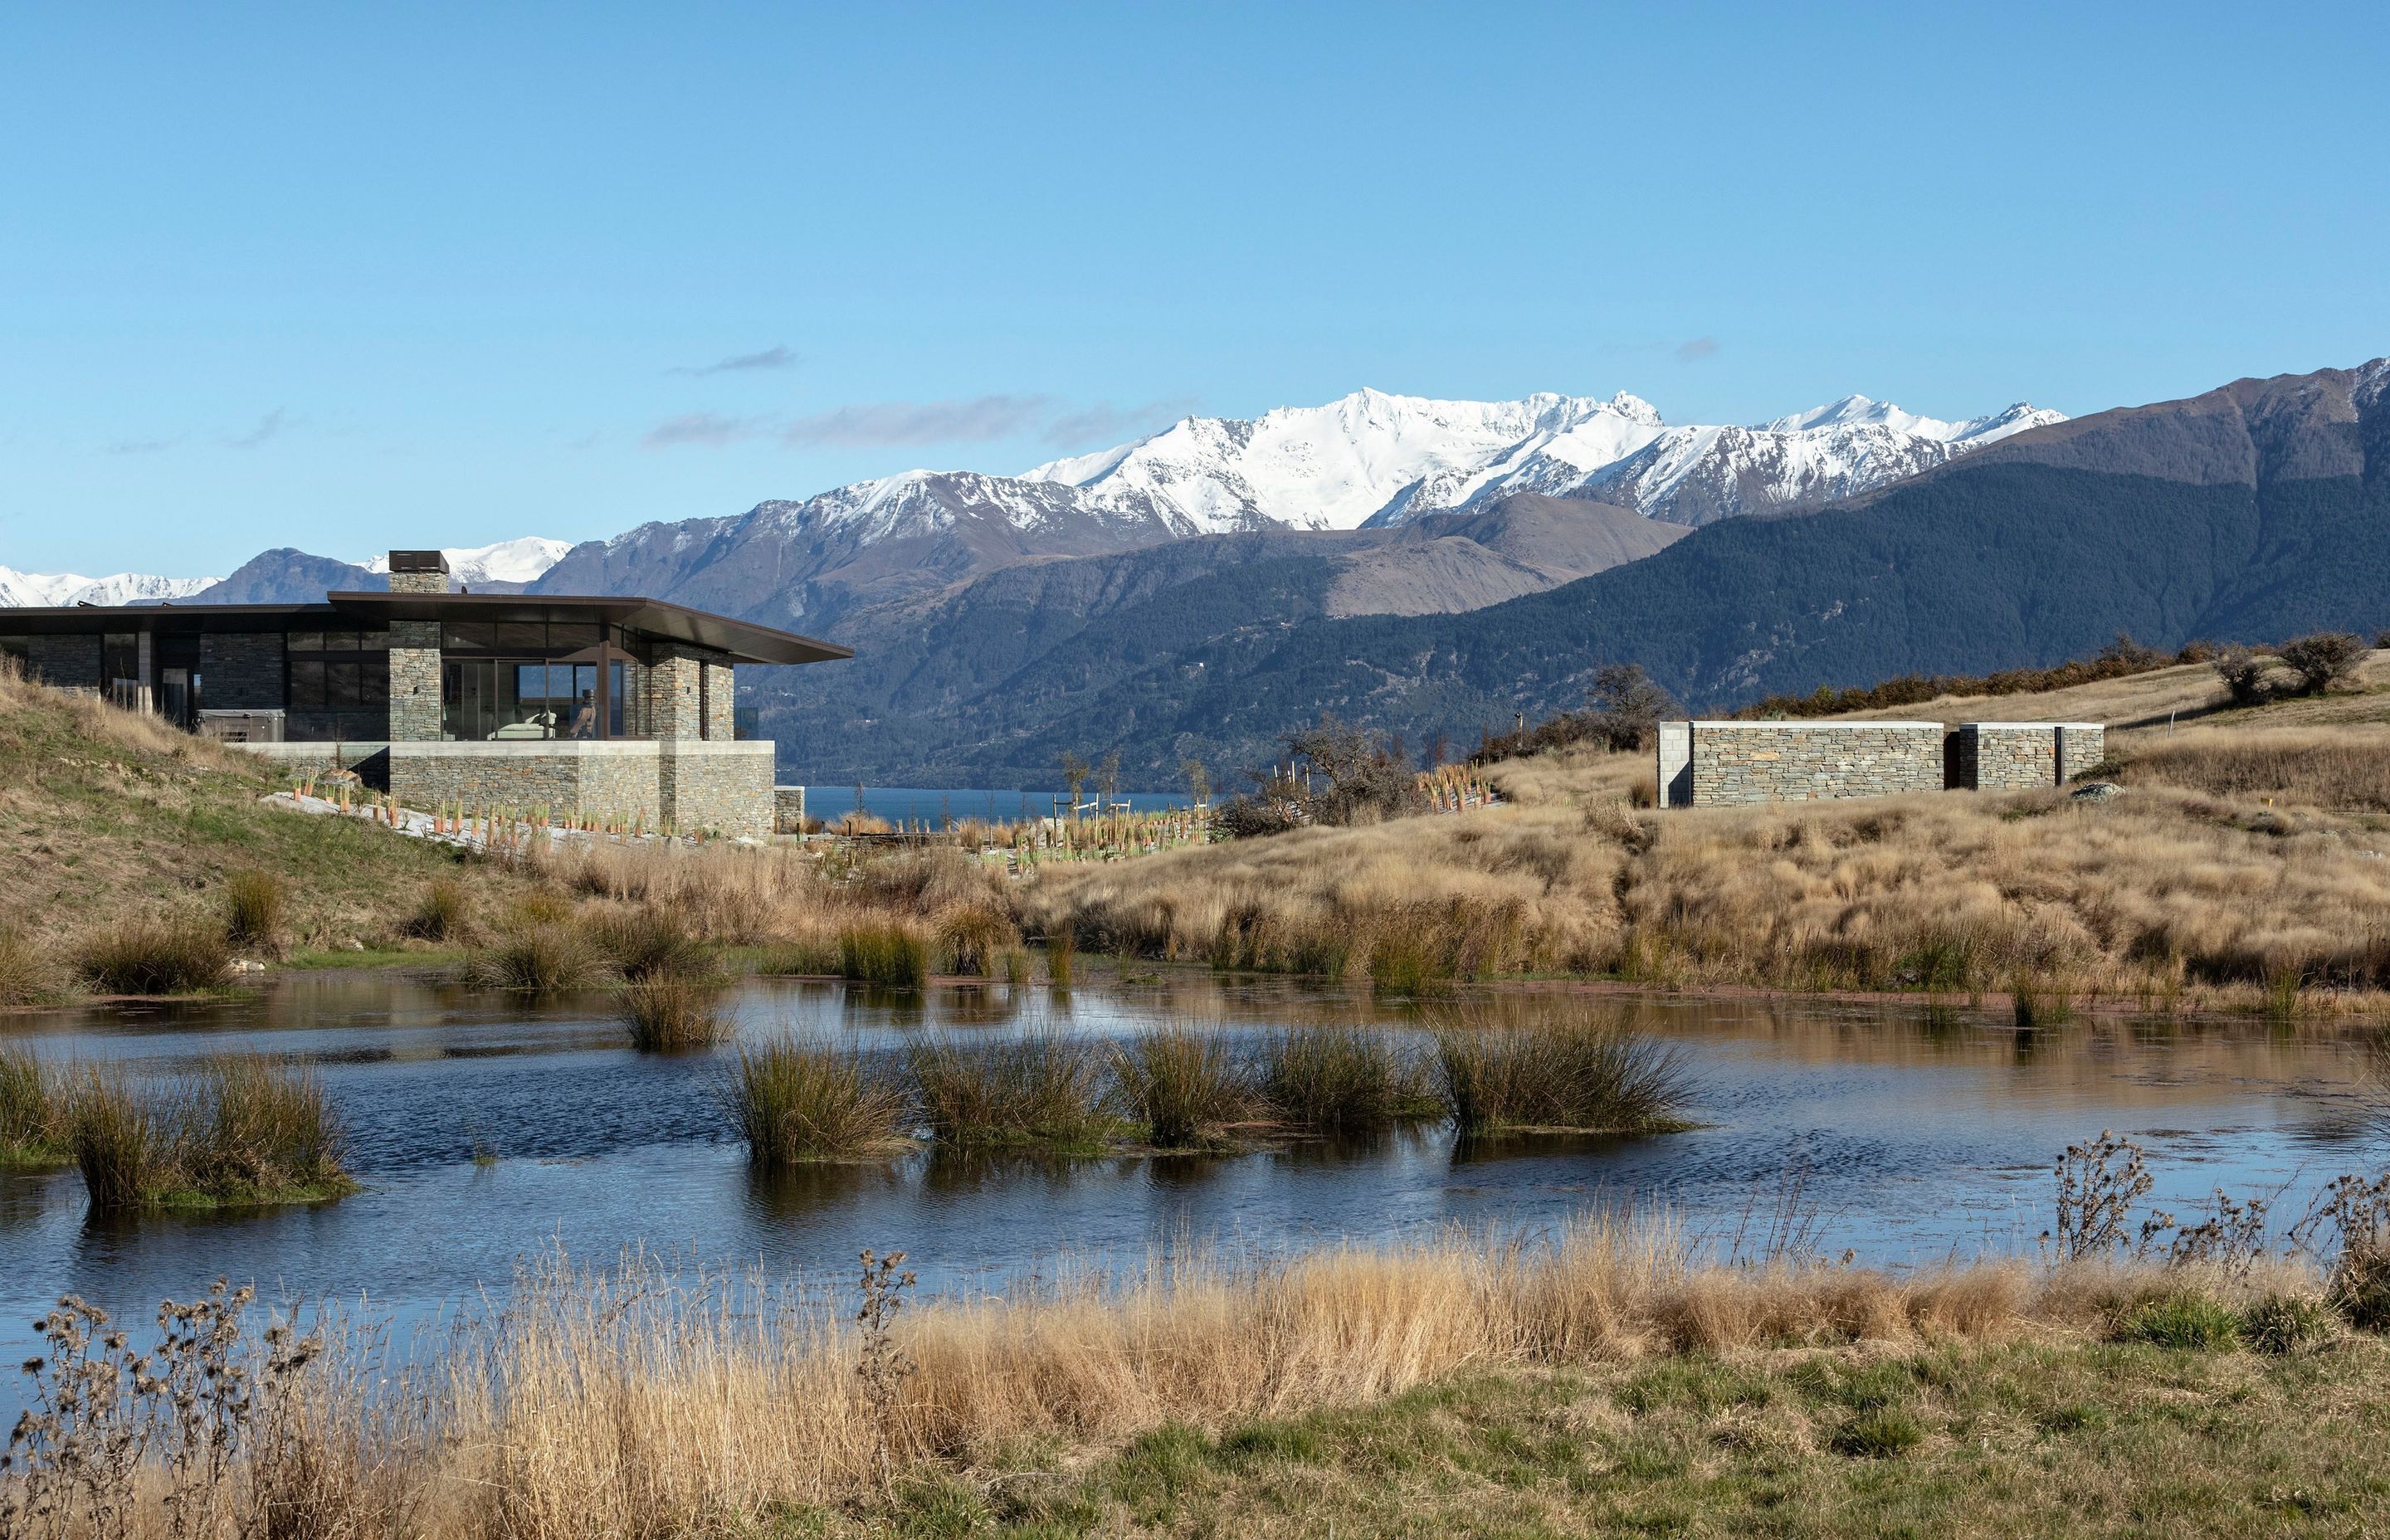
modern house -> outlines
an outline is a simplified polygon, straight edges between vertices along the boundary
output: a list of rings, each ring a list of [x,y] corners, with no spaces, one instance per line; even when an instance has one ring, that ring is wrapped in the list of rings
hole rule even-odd
[[[775,745],[737,735],[733,672],[739,664],[797,664],[852,658],[846,648],[645,597],[452,594],[445,558],[437,551],[392,551],[389,592],[331,592],[321,604],[201,604],[0,610],[0,655],[15,656],[29,675],[55,687],[85,689],[293,764],[344,764],[409,806],[547,807],[556,812],[760,839],[775,831]]]

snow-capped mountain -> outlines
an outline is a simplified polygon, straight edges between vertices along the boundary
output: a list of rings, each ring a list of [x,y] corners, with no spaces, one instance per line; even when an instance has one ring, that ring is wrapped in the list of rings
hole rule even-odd
[[[186,598],[221,581],[214,577],[178,578],[133,573],[119,573],[96,579],[71,573],[54,574],[25,573],[0,565],[0,608],[69,607],[83,603],[113,606]]]
[[[572,543],[538,537],[523,537],[478,547],[443,549],[453,581],[468,586],[479,583],[529,584],[540,578],[572,548]],[[385,551],[357,564],[378,576],[388,573],[388,557]]]
[[[1606,464],[1649,442],[1664,425],[1651,404],[1623,393],[1608,401],[1542,393],[1509,403],[1430,400],[1364,390],[1322,406],[1275,409],[1253,420],[1189,417],[1150,438],[1102,453],[1049,462],[1023,473],[1023,480],[1068,483],[1107,498],[1139,493],[1175,510],[1201,533],[1270,526],[1344,530],[1462,504],[1489,479],[1528,456],[1563,443],[1589,464]]]
[[[1136,494],[1201,533],[1273,526],[1344,529],[1400,522],[1430,511],[1469,508],[1518,491],[1614,502],[1674,522],[1701,523],[1733,514],[1812,506],[1914,474],[2017,431],[2065,419],[2023,403],[1995,416],[1950,423],[1857,395],[1753,427],[1668,426],[1650,403],[1623,392],[1607,400],[1545,394],[1497,403],[1427,400],[1365,390],[1320,407],[1276,409],[1256,419],[1189,418],[1138,443],[1034,467],[1022,479],[1067,484],[1103,501]]]
[[[1734,515],[1812,507],[1889,484],[2021,431],[2066,420],[2062,414],[2020,404],[1988,417],[1955,422],[1917,416],[1887,404],[1857,395],[1754,427],[1684,427],[1669,429],[1633,453],[1569,481],[1527,468],[1517,480],[1552,494],[1589,496],[1680,523],[1699,525]]]

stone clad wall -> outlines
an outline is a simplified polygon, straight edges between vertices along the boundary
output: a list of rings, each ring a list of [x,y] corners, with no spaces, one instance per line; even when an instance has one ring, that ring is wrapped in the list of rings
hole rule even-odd
[[[726,836],[767,839],[776,828],[776,745],[769,740],[681,740],[662,744],[663,818],[680,832],[713,831]]]
[[[404,740],[390,745],[390,789],[403,806],[430,812],[444,803],[461,803],[469,809],[546,807],[556,814],[626,819],[643,816],[651,828],[662,824],[658,744],[632,741],[448,742]]]
[[[1953,730],[1954,743],[1952,784],[1956,787],[1990,790],[2046,788],[2076,778],[2104,758],[2104,729],[2100,724],[1976,723],[1960,725]]]
[[[102,665],[102,637],[96,634],[34,635],[28,637],[27,662],[30,676],[55,687],[96,692]]]
[[[252,633],[208,633],[201,637],[200,707],[212,710],[271,710],[284,707],[284,638],[279,631]]]
[[[1692,805],[1747,805],[1778,802],[1883,795],[1941,789],[1944,783],[1943,728],[1939,723],[1891,722],[1860,723],[1695,721],[1690,724],[1690,784]]]
[[[462,803],[470,809],[546,807],[556,814],[644,821],[649,828],[767,840],[776,830],[776,746],[769,742],[662,742],[630,740],[559,740],[530,742],[392,742],[389,748],[390,789],[404,806],[428,811],[445,803]]]
[[[791,786],[782,785],[774,787],[775,809],[775,832],[780,834],[803,834],[805,819],[805,789],[803,785]]]
[[[392,739],[401,741],[438,741],[442,736],[442,640],[439,622],[394,621],[389,624],[389,732]]]

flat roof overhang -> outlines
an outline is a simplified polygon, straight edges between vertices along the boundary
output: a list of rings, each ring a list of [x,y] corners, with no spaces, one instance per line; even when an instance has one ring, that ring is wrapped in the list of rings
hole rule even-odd
[[[262,623],[284,627],[333,623],[341,619],[499,622],[580,620],[623,625],[638,632],[725,653],[738,663],[796,664],[852,659],[853,649],[817,639],[661,601],[636,597],[495,595],[427,595],[336,590],[319,604],[165,604],[114,607],[84,606],[0,610],[0,632],[51,634],[158,631],[222,633],[257,630]]]

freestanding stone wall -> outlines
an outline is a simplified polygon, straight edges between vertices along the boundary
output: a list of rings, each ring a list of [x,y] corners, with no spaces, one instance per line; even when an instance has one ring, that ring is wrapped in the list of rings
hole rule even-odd
[[[1992,790],[2052,787],[2075,779],[2104,759],[2104,726],[2096,723],[1969,723],[1952,729],[1949,784],[1955,788]]]
[[[1778,802],[1870,796],[1939,789],[1944,785],[1943,726],[1932,722],[1693,721],[1685,725],[1690,805],[1747,805]],[[1668,736],[1663,731],[1662,769],[1666,770]]]

